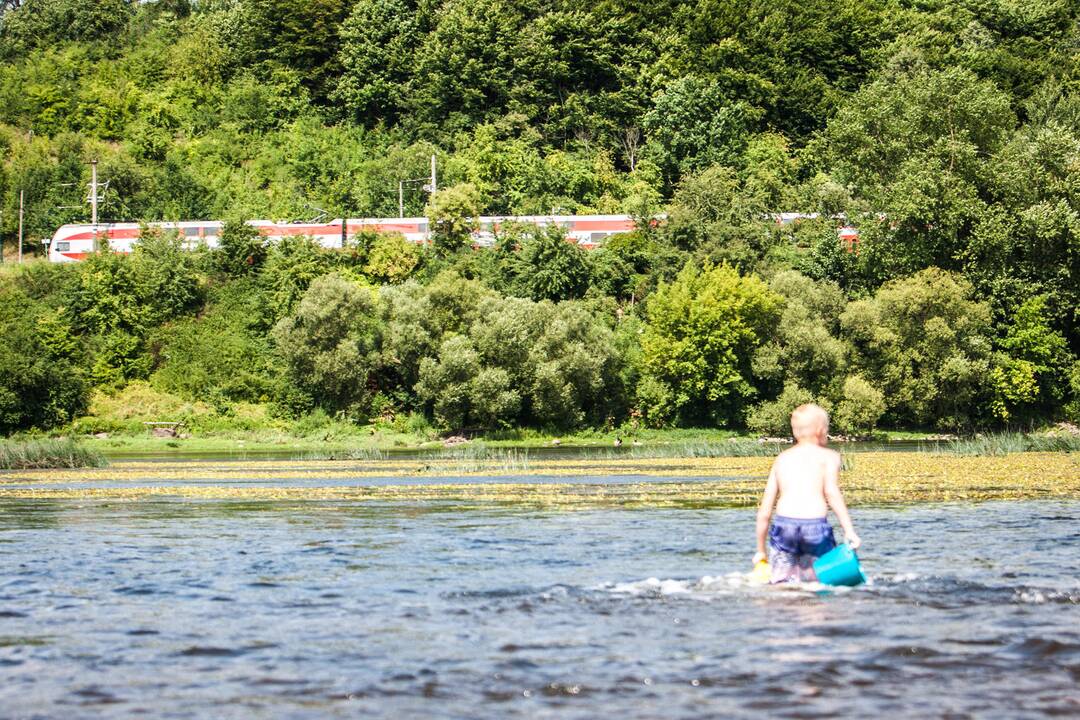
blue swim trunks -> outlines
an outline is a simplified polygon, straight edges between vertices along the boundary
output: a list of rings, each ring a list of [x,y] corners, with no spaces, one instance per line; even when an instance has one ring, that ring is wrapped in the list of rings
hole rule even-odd
[[[768,537],[768,552],[772,583],[795,581],[809,582],[817,580],[812,565],[821,556],[833,549],[836,545],[832,528],[826,518],[791,518],[777,515],[773,518]]]

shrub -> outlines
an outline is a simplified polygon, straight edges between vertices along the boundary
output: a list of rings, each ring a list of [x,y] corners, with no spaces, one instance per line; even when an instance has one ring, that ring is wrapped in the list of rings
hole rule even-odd
[[[752,431],[760,434],[781,437],[789,437],[791,433],[791,412],[800,405],[816,401],[812,393],[793,384],[786,385],[780,395],[776,400],[761,403],[752,409],[747,418],[747,427]]]
[[[466,183],[446,188],[435,193],[431,203],[426,209],[426,214],[430,219],[433,246],[440,255],[448,255],[470,246],[472,241],[472,233],[477,227],[477,218],[480,213],[481,200],[478,190],[474,185]]]
[[[421,360],[416,390],[419,398],[430,407],[438,424],[445,429],[457,429],[469,427],[486,428],[505,424],[516,415],[521,401],[520,393],[510,387],[509,374],[503,369],[482,367],[479,355],[466,336],[455,335],[447,338],[440,346],[437,359],[428,357]]]
[[[311,238],[300,236],[291,236],[284,238],[271,248],[261,274],[271,292],[270,302],[271,316],[277,320],[290,312],[314,280],[330,272],[332,268],[331,254]]]
[[[531,230],[524,235],[519,254],[514,260],[516,276],[510,285],[515,294],[531,298],[536,301],[547,299],[556,301],[583,297],[589,288],[590,272],[586,251],[575,242],[569,241],[561,227],[552,225],[544,228]]]
[[[71,329],[64,318],[32,302],[19,291],[9,286],[0,288],[0,434],[35,428],[45,429],[64,424],[83,411],[88,403],[88,388],[81,365],[84,361],[80,346],[71,339]]]
[[[865,434],[873,431],[886,408],[884,393],[857,374],[846,378],[843,385],[843,394],[834,416],[835,426],[838,431],[856,434]]]
[[[256,228],[241,219],[231,219],[226,221],[221,230],[218,247],[214,253],[215,264],[219,270],[230,276],[242,276],[257,271],[266,259],[268,252],[265,240]]]
[[[730,266],[707,266],[700,271],[688,265],[672,284],[663,284],[649,300],[647,313],[648,323],[642,338],[645,392],[639,396],[647,419],[654,424],[672,420],[684,424],[708,422],[731,423],[741,421],[743,409],[755,392],[750,380],[751,355],[763,338],[772,332],[780,313],[781,301],[757,276],[742,277]]]
[[[342,412],[354,416],[365,415],[372,391],[369,385],[369,379],[376,365],[379,327],[373,290],[348,281],[335,273],[315,279],[292,314],[284,318],[275,326],[272,334],[279,355],[286,365],[290,382],[311,397],[317,406],[331,412]]]
[[[403,282],[411,276],[421,262],[423,251],[419,246],[397,233],[383,233],[377,235],[371,244],[363,270],[366,275],[377,282],[394,284]]]
[[[278,368],[268,339],[262,327],[265,297],[258,285],[251,279],[235,280],[217,291],[205,312],[198,317],[186,318],[159,328],[151,333],[149,343],[160,365],[151,378],[154,385],[169,392],[193,399],[203,399],[219,396],[228,401],[265,402],[274,395]]]

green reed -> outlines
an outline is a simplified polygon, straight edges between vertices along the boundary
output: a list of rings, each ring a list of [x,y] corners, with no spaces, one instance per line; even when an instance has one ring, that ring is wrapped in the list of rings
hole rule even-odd
[[[1026,452],[1073,452],[1080,451],[1080,436],[1072,435],[1038,435],[1006,432],[982,435],[943,443],[933,447],[921,449],[936,454],[947,454],[965,456],[996,456]]]
[[[88,449],[72,439],[20,440],[0,440],[0,469],[8,470],[43,469],[59,469],[93,467],[104,467],[107,463],[103,455],[95,450]]]

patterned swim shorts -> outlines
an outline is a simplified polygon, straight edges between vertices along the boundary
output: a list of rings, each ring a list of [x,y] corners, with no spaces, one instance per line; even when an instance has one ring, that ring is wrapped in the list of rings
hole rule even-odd
[[[833,531],[826,518],[814,518],[806,519],[775,516],[769,531],[768,542],[768,552],[772,583],[790,582],[794,581],[811,582],[817,580],[812,565],[820,557],[831,550],[836,546]]]

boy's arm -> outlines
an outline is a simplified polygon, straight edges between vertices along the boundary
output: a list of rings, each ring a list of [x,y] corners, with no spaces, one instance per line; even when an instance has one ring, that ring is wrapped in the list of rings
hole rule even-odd
[[[775,504],[778,491],[778,482],[776,478],[775,464],[770,472],[756,519],[756,530],[757,550],[753,560],[754,564],[766,558],[766,538],[768,531],[770,518]]]
[[[857,549],[862,542],[854,529],[844,498],[839,486],[839,473],[841,462],[840,456],[836,454],[835,458],[831,458],[826,471],[824,492],[828,503],[836,515],[844,531],[846,541],[853,549]]]

